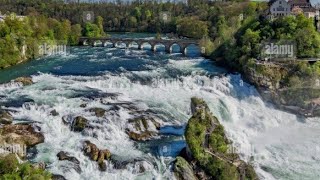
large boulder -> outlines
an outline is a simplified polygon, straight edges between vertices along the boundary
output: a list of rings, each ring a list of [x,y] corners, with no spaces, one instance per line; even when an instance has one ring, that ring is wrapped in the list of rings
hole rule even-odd
[[[240,158],[238,154],[230,153],[227,151],[230,146],[230,140],[226,137],[223,125],[220,124],[217,117],[213,116],[204,100],[196,98],[192,98],[191,108],[194,115],[189,120],[185,131],[185,135],[187,146],[185,153],[187,157],[192,157],[192,163],[190,164],[194,172],[199,179],[212,179],[223,179],[227,178],[231,180],[254,179],[259,179],[252,167],[252,165],[244,163]],[[177,166],[177,163],[175,164],[176,174],[180,179],[185,179],[184,174],[189,174],[191,173],[190,169],[181,158],[177,158],[178,164],[182,164],[184,166]],[[191,153],[191,156],[187,155]]]
[[[126,132],[131,139],[138,141],[144,141],[149,140],[158,134],[158,130],[160,129],[160,123],[157,122],[154,118],[145,116],[142,116],[131,119],[129,119],[128,122],[126,130]]]
[[[76,119],[75,117],[72,123],[71,129],[74,131],[79,132],[83,131],[87,126],[88,124],[88,120],[85,118],[81,116],[77,116]]]
[[[125,159],[125,160],[121,157],[114,155],[111,160],[113,164],[115,169],[134,169],[133,173],[143,173],[147,171],[151,171],[155,168],[154,167],[150,162],[145,159]]]
[[[25,86],[30,85],[34,84],[33,83],[33,81],[31,77],[18,77],[20,78],[16,78],[14,81],[14,82],[21,83]]]
[[[55,109],[51,111],[50,110],[50,115],[53,116],[59,116],[59,114]]]
[[[12,115],[8,112],[0,110],[0,124],[11,124],[13,120],[13,119]]]
[[[43,143],[45,138],[44,138],[43,134],[35,130],[33,126],[32,125],[20,124],[16,124],[14,125],[4,125],[4,126],[0,128],[0,146],[2,147],[6,147],[10,148],[11,146],[15,146],[14,150],[19,150],[20,148],[20,151],[16,152],[19,156],[23,157],[26,155],[25,152],[25,148],[28,147],[32,147],[38,144]]]
[[[197,180],[197,179],[191,165],[183,158],[179,156],[178,156],[175,161],[174,164],[173,169],[175,176],[177,180]]]
[[[68,161],[72,163],[73,163],[74,167],[73,168],[79,173],[81,173],[80,161],[76,158],[72,156],[70,156],[67,152],[61,151],[57,154],[58,159],[61,161]]]
[[[105,109],[101,108],[92,108],[88,111],[93,112],[94,112],[97,117],[103,117],[106,111]]]
[[[0,135],[1,133],[0,140],[0,144],[1,142],[12,143],[23,144],[28,146],[31,147],[44,142],[44,137],[42,133],[38,132],[34,129],[32,125],[22,124],[17,124],[13,125],[5,125],[1,128],[0,129]]]
[[[58,159],[62,161],[66,160],[72,162],[76,164],[80,164],[80,161],[76,158],[72,156],[70,156],[67,152],[61,151],[57,154]]]
[[[102,171],[106,171],[107,168],[105,163],[104,160],[109,160],[111,156],[111,154],[109,150],[107,149],[101,150],[94,144],[89,141],[85,141],[83,147],[84,154],[89,157],[92,161],[97,161],[99,166],[99,169]]]

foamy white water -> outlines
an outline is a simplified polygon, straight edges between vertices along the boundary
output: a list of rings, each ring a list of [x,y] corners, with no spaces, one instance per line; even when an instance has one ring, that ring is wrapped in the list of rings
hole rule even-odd
[[[141,111],[152,110],[158,121],[164,126],[172,125],[177,126],[182,126],[186,124],[191,115],[190,108],[190,99],[194,96],[201,97],[205,99],[214,115],[216,115],[225,127],[228,135],[244,160],[249,161],[253,155],[255,167],[261,179],[319,179],[320,173],[320,149],[318,145],[320,141],[320,118],[302,120],[291,114],[277,110],[269,104],[264,103],[255,88],[243,82],[239,75],[226,75],[209,61],[202,58],[173,58],[169,56],[165,61],[160,60],[141,51],[119,52],[115,49],[98,50],[94,54],[86,53],[89,63],[102,63],[107,62],[121,64],[115,71],[99,70],[99,74],[89,75],[77,75],[46,73],[33,74],[34,85],[23,87],[17,84],[0,85],[0,102],[4,103],[5,107],[15,111],[14,116],[16,120],[37,122],[45,136],[45,143],[37,146],[38,153],[32,161],[45,161],[49,165],[48,170],[53,173],[63,175],[68,179],[173,179],[174,177],[170,169],[170,164],[175,157],[162,157],[153,151],[161,150],[162,145],[151,141],[143,145],[130,140],[125,131],[127,120],[133,117],[134,108],[120,105],[118,110],[113,110],[112,103],[129,103]],[[88,139],[102,149],[109,149],[113,155],[122,161],[144,160],[146,169],[145,173],[139,173],[135,162],[128,163],[126,167],[116,168],[114,162],[109,161],[107,171],[99,172],[97,163],[84,156],[81,143]],[[82,116],[87,118],[95,129],[87,129],[84,133],[72,132],[69,127],[62,122],[63,117],[71,117]],[[73,168],[74,164],[63,161],[58,161],[56,154],[61,151],[65,151],[80,160],[80,174]],[[100,107],[108,110],[105,116],[98,119],[89,109],[94,107]],[[165,145],[173,146],[184,139],[179,136],[174,138],[172,145],[166,140]],[[24,98],[32,102],[19,104],[16,100]],[[49,114],[54,109],[59,112],[59,116],[54,117]],[[138,65],[130,65],[136,60],[131,58],[135,58],[144,63]],[[77,53],[74,57],[83,55],[83,49],[77,49]],[[105,93],[116,93],[117,97],[102,95]],[[161,142],[168,137],[159,136],[157,142]],[[79,107],[84,103],[88,104],[86,108]],[[70,61],[70,57],[59,61]]]

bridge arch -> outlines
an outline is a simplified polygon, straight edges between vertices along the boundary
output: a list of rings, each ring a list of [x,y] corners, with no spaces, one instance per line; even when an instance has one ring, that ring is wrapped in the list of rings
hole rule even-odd
[[[102,45],[104,46],[102,47],[114,47],[114,42],[107,40],[108,41],[104,41]]]
[[[114,47],[120,48],[124,48],[128,47],[128,44],[126,42],[122,41],[117,41],[115,42],[114,43]]]
[[[201,48],[198,44],[194,43],[189,43],[184,45],[182,50],[184,54],[186,54],[187,56],[188,53],[201,54]]]
[[[130,48],[134,47],[135,48],[139,48],[139,43],[135,41],[132,41],[127,43],[127,47]]]
[[[175,42],[175,43],[170,44],[167,48],[166,52],[171,53],[179,53],[183,50],[181,50],[181,45],[179,45],[179,44]],[[177,48],[180,48],[178,50],[174,50]]]
[[[152,46],[154,47],[152,49],[155,53],[158,49],[159,51],[159,48],[163,49],[165,52],[166,48],[166,45],[160,42],[156,43]]]
[[[90,43],[88,39],[86,39],[82,41],[81,40],[79,44],[85,46],[91,45],[90,44]]]
[[[92,42],[92,46],[97,47],[98,46],[102,46],[103,44],[104,43],[100,40],[93,40]]]
[[[143,49],[147,46],[146,45],[150,47],[151,51],[152,49],[152,44],[146,41],[145,42],[141,42],[140,44],[140,48],[139,46],[138,49],[145,50]]]

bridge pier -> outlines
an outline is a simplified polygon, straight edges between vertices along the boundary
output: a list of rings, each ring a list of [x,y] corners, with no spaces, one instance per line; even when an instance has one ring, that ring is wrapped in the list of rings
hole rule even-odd
[[[151,46],[151,51],[154,51],[155,53],[156,49],[156,44],[150,44]]]
[[[142,50],[142,43],[138,43],[138,50]]]
[[[169,45],[165,45],[165,52],[170,54],[171,52],[171,46]]]
[[[178,44],[180,47],[180,51],[184,56],[186,53],[186,51],[187,45],[183,44]]]

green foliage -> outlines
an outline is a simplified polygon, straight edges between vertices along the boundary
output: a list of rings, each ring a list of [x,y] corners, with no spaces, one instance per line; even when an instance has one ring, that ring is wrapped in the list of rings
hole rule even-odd
[[[0,158],[0,179],[3,180],[23,180],[21,179],[30,180],[47,180],[51,179],[51,174],[48,172],[44,170],[35,168],[29,163],[25,163],[19,164],[19,163],[14,154],[10,154],[8,155]]]
[[[215,46],[213,42],[209,39],[211,38],[206,37],[204,38],[202,38],[200,42],[201,51],[204,50],[204,55],[209,56],[211,55],[214,50],[214,46]]]
[[[204,101],[196,98],[192,98],[192,104],[196,104],[197,107],[203,106],[206,110],[197,110],[188,122],[185,133],[186,140],[189,147],[193,156],[206,171],[209,174],[216,179],[230,180],[235,180],[239,179],[239,173],[236,167],[229,163],[221,160],[210,154],[206,152],[205,145],[206,134],[212,126],[212,123],[219,123],[216,117],[212,116]],[[213,131],[209,136],[209,147],[213,152],[227,155],[228,143],[225,137],[223,125],[218,124]]]
[[[61,22],[55,19],[37,15],[38,16],[29,16],[22,19],[17,18],[15,14],[11,14],[6,17],[4,21],[0,23],[0,69],[11,66],[29,59],[39,57],[39,46],[45,43],[52,44],[58,43],[59,44],[66,44],[68,43],[74,45],[78,45],[78,39],[81,35],[81,25],[71,25],[71,22],[68,20],[62,20]]]
[[[199,20],[193,17],[184,17],[186,18],[179,19],[177,23],[177,30],[179,34],[184,36],[187,37],[200,39],[208,35],[208,26],[206,22],[202,21]]]
[[[100,35],[102,36],[106,36],[106,32],[105,34],[104,29],[103,21],[104,21],[102,17],[100,16],[99,15],[96,19],[96,25],[98,26]]]
[[[71,26],[71,30],[69,40],[70,45],[78,45],[79,39],[79,38],[82,34],[82,29],[80,24],[76,24]]]
[[[210,136],[209,139],[209,145],[213,150],[213,151],[222,153],[226,153],[228,149],[228,145],[226,141],[225,140],[224,129],[222,125],[218,125]]]
[[[84,30],[84,35],[88,37],[99,37],[103,36],[101,34],[101,32],[99,28],[96,24],[93,24],[89,22],[87,23],[86,24]]]

